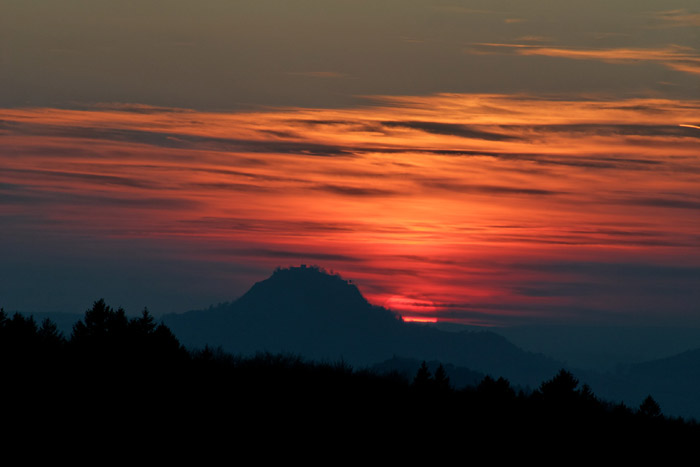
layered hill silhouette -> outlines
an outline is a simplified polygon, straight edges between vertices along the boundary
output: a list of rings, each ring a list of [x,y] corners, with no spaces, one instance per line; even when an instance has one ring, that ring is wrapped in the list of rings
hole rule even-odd
[[[497,334],[487,331],[446,332],[421,324],[405,322],[390,310],[372,305],[364,298],[354,284],[319,268],[302,266],[276,270],[270,278],[257,283],[238,300],[205,310],[165,315],[161,318],[187,347],[219,346],[227,352],[248,355],[258,352],[289,353],[320,361],[344,361],[355,366],[367,366],[396,357],[443,361],[495,376],[502,376],[517,384],[534,386],[561,368],[562,364],[541,355],[523,351]]]
[[[423,361],[428,361],[432,371],[443,365],[454,387],[474,386],[486,375],[496,378],[503,377],[523,389],[534,388],[561,368],[567,368],[588,384],[597,395],[609,401],[621,401],[633,408],[651,394],[667,415],[700,418],[700,348],[664,358],[618,366],[613,373],[577,369],[541,354],[524,351],[495,332],[468,330],[458,332],[442,330],[432,326],[405,322],[391,310],[371,305],[351,282],[316,267],[293,267],[278,270],[269,278],[256,284],[238,300],[204,310],[160,316],[163,323],[172,330],[179,341],[191,349],[204,349],[202,355],[208,355],[205,347],[218,347],[239,357],[249,357],[262,352],[266,355],[287,354],[294,361],[297,356],[309,361],[334,364],[341,361],[356,368],[369,368],[376,373],[398,373],[409,379]],[[45,314],[44,318],[59,318],[49,334],[58,337],[73,335],[81,315]],[[12,321],[20,334],[37,327],[18,325],[24,322],[18,315]],[[32,340],[22,336],[17,342],[25,344]],[[35,373],[37,368],[35,362],[26,367]],[[35,359],[43,365],[52,359],[43,358]]]
[[[505,446],[541,449],[542,440],[571,452],[593,453],[597,457],[625,452],[627,459],[631,452],[647,457],[657,447],[666,453],[677,446],[694,446],[700,426],[695,423],[665,416],[654,398],[648,397],[635,409],[601,399],[564,368],[531,391],[522,391],[503,378],[494,379],[468,370],[462,371],[463,383],[453,382],[442,363],[395,358],[383,364],[384,369],[402,367],[409,371],[405,377],[396,372],[357,370],[342,363],[309,362],[295,356],[264,353],[248,358],[208,349],[187,350],[165,325],[157,323],[146,309],[140,317],[128,318],[123,308],[113,309],[100,299],[74,325],[67,339],[48,318],[40,324],[17,313],[9,317],[0,307],[0,367],[9,384],[0,386],[4,422],[16,430],[32,433],[35,439],[59,440],[62,445],[77,434],[83,442],[82,452],[114,448],[118,439],[120,450],[137,449],[142,454],[151,444],[159,449],[175,442],[209,454],[220,445],[229,451],[274,446],[286,457],[299,444],[306,452],[316,441],[326,459],[328,449],[347,450],[349,440],[370,448],[367,453],[392,452],[406,440],[416,438],[430,446],[462,446],[466,440],[478,447]],[[150,442],[124,443],[118,435],[126,427],[147,432]],[[451,383],[468,385],[456,390]],[[65,423],[79,419],[78,427]],[[629,449],[640,444],[643,450]]]
[[[632,387],[637,388],[637,392],[633,393],[623,390],[616,394],[611,392],[610,395],[639,396],[641,388],[648,393],[654,394],[655,398],[659,401],[666,412],[676,415],[692,416],[700,420],[700,349],[694,349],[669,357],[632,365],[628,368],[625,374],[626,379],[634,383]]]

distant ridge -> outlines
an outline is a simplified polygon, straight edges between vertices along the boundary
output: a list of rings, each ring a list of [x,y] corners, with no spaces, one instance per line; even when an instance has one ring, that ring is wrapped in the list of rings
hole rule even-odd
[[[317,267],[300,266],[276,270],[270,278],[257,283],[236,301],[205,310],[163,316],[163,320],[186,346],[220,346],[228,352],[247,355],[261,351],[294,353],[310,359],[332,361],[343,360],[355,366],[368,366],[397,356],[425,360],[438,360],[496,376],[503,376],[518,384],[535,385],[556,372],[562,364],[538,354],[523,351],[495,333],[485,331],[452,333],[415,323],[407,323],[388,309],[371,305],[351,282]]]

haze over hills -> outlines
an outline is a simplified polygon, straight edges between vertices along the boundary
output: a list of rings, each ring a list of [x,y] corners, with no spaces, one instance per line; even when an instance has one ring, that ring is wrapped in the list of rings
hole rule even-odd
[[[420,359],[441,361],[506,378],[517,384],[534,385],[555,373],[563,365],[544,356],[523,351],[492,331],[450,333],[417,323],[408,323],[387,309],[371,305],[352,283],[318,268],[301,266],[278,270],[268,279],[257,283],[249,291],[236,301],[205,310],[163,316],[163,320],[186,346],[214,345],[233,353],[251,354],[258,351],[287,352],[318,360],[343,360],[353,365],[368,366],[397,356]]]
[[[700,346],[700,329],[694,327],[625,325],[557,324],[531,324],[529,325],[495,327],[491,329],[517,346],[532,352],[541,353],[563,362],[572,367],[603,372],[617,372],[630,365],[670,357]],[[479,327],[439,322],[433,325],[442,330],[455,332],[478,329]]]
[[[262,351],[291,353],[315,360],[335,361],[342,360],[354,366],[373,367],[378,370],[401,369],[423,360],[438,361],[467,373],[459,381],[469,381],[478,373],[507,378],[515,385],[534,387],[563,367],[571,369],[601,397],[635,406],[648,394],[653,394],[669,414],[700,417],[700,401],[694,391],[700,381],[697,373],[688,370],[700,365],[700,352],[688,352],[663,361],[624,366],[611,373],[580,369],[543,355],[523,350],[495,332],[482,330],[446,331],[430,325],[406,322],[389,310],[371,305],[351,282],[318,268],[302,266],[276,270],[270,278],[257,283],[238,300],[207,309],[179,314],[166,314],[162,318],[184,344],[191,347],[218,346],[231,353],[249,355]]]
[[[537,343],[537,335],[550,344],[540,342],[540,347],[567,340],[574,330],[547,326],[497,329],[493,332],[471,327],[433,325],[405,322],[390,310],[370,304],[352,282],[318,268],[302,266],[276,270],[270,278],[257,283],[236,301],[182,314],[166,314],[160,318],[188,348],[218,347],[236,355],[252,355],[258,352],[291,353],[310,360],[336,362],[342,360],[355,367],[366,367],[379,372],[398,371],[410,377],[422,360],[432,361],[432,367],[442,362],[456,387],[477,383],[484,374],[509,379],[514,385],[534,388],[562,368],[567,368],[605,400],[622,401],[633,407],[651,393],[668,415],[700,418],[700,399],[697,389],[700,385],[700,349],[687,351],[663,358],[650,358],[640,363],[630,360],[607,371],[596,370],[549,357],[557,354],[528,352],[511,342],[511,337],[524,348],[533,349],[520,343]],[[79,314],[33,314],[38,322],[50,317],[65,335],[70,335],[72,324],[81,319]],[[629,339],[635,335],[615,334],[612,328],[590,332],[588,352],[599,352],[600,337]],[[573,344],[581,353],[586,351],[584,329],[578,332],[581,342]],[[692,349],[693,332],[689,331],[682,340]]]

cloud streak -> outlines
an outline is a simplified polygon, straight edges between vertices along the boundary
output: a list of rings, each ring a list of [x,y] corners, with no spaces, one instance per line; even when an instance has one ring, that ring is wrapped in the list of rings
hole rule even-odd
[[[687,9],[676,9],[674,10],[670,10],[655,12],[649,15],[652,18],[660,22],[661,23],[655,26],[657,28],[677,28],[696,27],[700,26],[700,13],[689,12]]]
[[[69,237],[110,244],[108,249],[143,241],[178,260],[217,266],[216,275],[230,269],[268,271],[281,264],[318,262],[355,280],[374,304],[399,303],[417,297],[438,315],[471,322],[490,323],[546,316],[559,320],[576,311],[633,313],[645,297],[656,304],[672,290],[670,313],[685,313],[695,295],[685,278],[664,273],[664,265],[675,264],[696,272],[699,265],[700,162],[698,151],[700,101],[664,99],[550,99],[532,95],[440,94],[431,96],[376,96],[362,107],[329,109],[290,108],[251,112],[215,113],[112,104],[87,110],[39,109],[1,109],[0,212],[4,245],[21,245],[24,239],[51,235],[58,251]],[[622,271],[614,283],[602,283],[596,268],[572,267],[562,273],[551,264],[629,264],[642,258],[658,270],[659,286],[636,287],[634,280],[648,280]]]
[[[700,56],[696,50],[690,47],[673,45],[660,48],[607,48],[595,49],[535,46],[535,45],[499,43],[479,43],[469,50],[470,53],[485,54],[511,53],[524,56],[541,56],[579,60],[592,60],[618,64],[633,64],[641,62],[659,63],[671,69],[685,73],[700,74]]]

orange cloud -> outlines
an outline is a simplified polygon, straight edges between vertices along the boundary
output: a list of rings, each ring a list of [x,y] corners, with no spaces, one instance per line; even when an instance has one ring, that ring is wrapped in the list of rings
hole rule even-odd
[[[656,12],[650,15],[653,18],[663,23],[660,27],[696,27],[700,26],[700,13],[694,13],[684,9],[675,9],[666,11]]]
[[[611,262],[681,263],[689,268],[700,267],[697,234],[700,229],[700,161],[697,156],[700,101],[678,101],[669,99],[563,100],[526,96],[440,94],[433,96],[375,97],[372,105],[347,109],[273,109],[263,112],[218,113],[109,104],[89,110],[37,109],[1,109],[0,210],[6,236],[35,231],[117,240],[144,240],[173,245],[170,255],[211,262],[249,264],[270,269],[281,264],[322,264],[356,280],[369,298],[380,305],[393,297],[413,297],[416,303],[430,303],[433,315],[464,322],[495,323],[507,317],[557,316],[575,305],[589,309],[632,309],[634,304],[609,285],[599,283],[600,271],[591,264]],[[582,265],[563,272],[556,269],[561,264]],[[638,292],[652,302],[652,288]]]
[[[519,55],[530,56],[543,56],[581,60],[596,60],[611,63],[620,63],[624,64],[640,62],[658,62],[669,68],[683,72],[695,74],[700,73],[700,56],[693,48],[678,46],[668,46],[664,48],[649,49],[633,48],[592,49],[559,48],[555,47],[543,47],[531,45],[515,44],[481,43],[476,46],[471,52],[476,53],[496,53],[500,50],[507,50]]]

